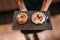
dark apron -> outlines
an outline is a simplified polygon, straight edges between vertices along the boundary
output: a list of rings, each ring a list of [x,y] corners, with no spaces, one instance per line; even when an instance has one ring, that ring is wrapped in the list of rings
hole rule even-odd
[[[40,11],[42,4],[43,0],[24,0],[25,5],[28,11]],[[33,33],[41,32],[43,30],[22,30],[22,32],[26,34]]]
[[[24,0],[25,5],[27,9],[27,10],[32,11],[37,10],[38,12],[41,8],[43,0]]]

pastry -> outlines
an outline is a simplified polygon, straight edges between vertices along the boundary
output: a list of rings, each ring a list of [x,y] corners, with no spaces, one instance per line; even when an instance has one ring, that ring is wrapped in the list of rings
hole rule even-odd
[[[32,22],[36,24],[43,24],[45,21],[46,17],[44,13],[40,12],[35,12],[34,14],[33,12],[32,18]]]
[[[16,16],[16,21],[20,24],[25,24],[26,23],[28,19],[28,15],[26,13],[22,12],[20,13]]]

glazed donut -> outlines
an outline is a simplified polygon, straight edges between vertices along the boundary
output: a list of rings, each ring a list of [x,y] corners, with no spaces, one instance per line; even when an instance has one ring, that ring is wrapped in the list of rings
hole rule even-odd
[[[16,21],[20,24],[25,24],[26,23],[28,19],[28,15],[26,13],[22,12],[20,13],[16,16]]]
[[[44,13],[40,12],[35,12],[34,14],[33,12],[32,18],[32,22],[36,24],[43,24],[45,21],[46,17]]]

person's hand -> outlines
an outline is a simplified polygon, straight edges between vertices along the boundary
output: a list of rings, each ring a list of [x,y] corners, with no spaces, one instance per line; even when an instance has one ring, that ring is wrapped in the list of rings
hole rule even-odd
[[[52,2],[52,0],[43,0],[43,3],[40,11],[47,11],[49,7]]]
[[[12,32],[8,32],[1,34],[0,35],[0,40],[26,40],[25,36],[24,35],[24,34],[19,31],[10,31]]]
[[[37,36],[39,40],[53,40],[53,37],[52,30],[45,30],[47,31],[39,32],[38,31]],[[28,35],[30,38],[30,40],[35,40],[34,35],[35,34],[28,34]]]
[[[39,39],[40,40],[53,40],[52,36],[53,38],[52,31],[53,30],[48,30],[41,32],[37,33],[37,35]]]
[[[11,32],[1,33],[0,34],[0,40],[26,40],[25,35],[19,31],[9,31]],[[37,35],[39,39],[40,40],[56,40],[59,39],[54,35],[52,34],[56,33],[51,30],[45,30],[47,31],[39,32],[38,31]],[[35,40],[34,35],[35,34],[28,34],[28,36],[30,39],[31,40]],[[57,39],[55,39],[56,37]],[[54,39],[54,37],[55,37],[55,38]]]

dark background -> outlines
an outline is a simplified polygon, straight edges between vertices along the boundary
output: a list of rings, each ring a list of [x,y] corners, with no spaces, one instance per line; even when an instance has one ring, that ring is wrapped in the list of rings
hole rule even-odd
[[[13,21],[13,17],[14,11],[19,10],[17,4],[15,0],[0,0],[0,24],[12,23],[11,22]],[[53,16],[60,13],[60,0],[53,0],[52,4],[50,6],[50,10],[51,8],[50,13],[51,11],[51,16]]]

